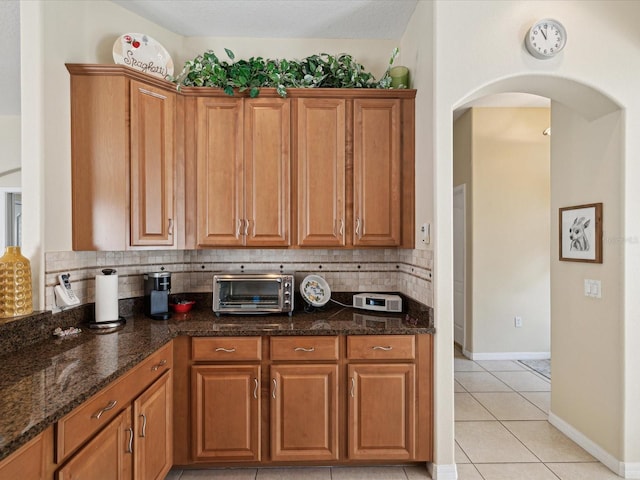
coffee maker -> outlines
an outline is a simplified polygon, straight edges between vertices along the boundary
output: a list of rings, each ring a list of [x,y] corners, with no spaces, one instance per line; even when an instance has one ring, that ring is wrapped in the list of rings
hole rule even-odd
[[[145,314],[152,319],[161,320],[168,320],[171,316],[169,309],[169,295],[171,287],[171,272],[151,272],[144,274],[144,304]]]

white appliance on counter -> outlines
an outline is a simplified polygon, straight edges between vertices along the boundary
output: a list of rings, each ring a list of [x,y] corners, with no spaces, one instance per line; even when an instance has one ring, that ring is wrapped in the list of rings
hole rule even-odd
[[[368,310],[391,312],[402,312],[402,299],[400,296],[391,294],[367,293],[360,293],[353,296],[353,307]]]

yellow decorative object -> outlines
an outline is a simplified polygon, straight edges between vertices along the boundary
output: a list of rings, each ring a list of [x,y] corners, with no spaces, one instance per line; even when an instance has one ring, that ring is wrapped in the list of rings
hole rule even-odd
[[[33,312],[32,299],[32,287],[30,261],[22,255],[19,246],[7,246],[5,253],[0,259],[0,318],[14,317],[29,314]]]

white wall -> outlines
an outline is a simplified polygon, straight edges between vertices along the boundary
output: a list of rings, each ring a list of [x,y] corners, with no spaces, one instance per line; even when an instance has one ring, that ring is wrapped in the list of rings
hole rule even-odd
[[[21,167],[21,150],[20,145],[21,131],[20,127],[21,119],[19,115],[0,115],[0,187],[21,187],[21,177],[20,172],[6,174],[4,173]]]
[[[472,302],[469,306],[473,319],[473,358],[503,357],[523,358],[532,353],[548,354],[550,350],[550,152],[550,137],[541,134],[550,124],[549,108],[472,108],[472,178],[473,188],[471,193],[473,242],[470,247],[472,254]],[[521,316],[523,323],[522,328],[514,328],[514,316]]]
[[[437,361],[451,354],[448,326],[452,323],[451,232],[452,138],[451,111],[475,96],[502,91],[521,91],[543,95],[585,114],[591,121],[616,110],[614,100],[625,112],[621,149],[622,175],[618,176],[616,189],[606,190],[606,196],[613,193],[620,196],[620,231],[611,233],[625,238],[636,238],[640,231],[640,192],[635,185],[640,175],[640,100],[636,86],[640,80],[640,58],[637,54],[639,35],[635,26],[640,20],[640,6],[637,2],[525,1],[438,1],[435,5],[435,117],[434,158],[436,237],[434,297],[436,326],[447,326],[445,336],[436,336]],[[640,466],[640,386],[640,351],[635,345],[640,334],[640,298],[635,291],[635,280],[640,272],[640,247],[629,241],[622,250],[624,268],[613,263],[607,264],[607,278],[622,277],[620,298],[615,308],[602,323],[597,310],[563,317],[552,308],[552,324],[598,325],[598,334],[579,328],[570,329],[586,352],[607,357],[608,371],[589,372],[576,365],[570,365],[563,378],[581,379],[588,374],[592,393],[607,390],[607,402],[601,405],[598,393],[585,398],[575,394],[565,397],[552,392],[552,403],[555,410],[567,412],[578,402],[584,405],[582,413],[600,406],[613,413],[611,426],[604,431],[595,431],[593,419],[581,413],[570,416],[571,426],[578,431],[590,432],[589,439],[622,463],[621,468],[629,470]],[[524,35],[533,22],[547,16],[563,21],[568,33],[567,47],[556,59],[536,60],[526,52],[523,43]],[[452,396],[447,389],[436,392],[437,402],[452,401]],[[620,432],[620,443],[611,440],[611,430]],[[624,376],[624,384],[612,380],[619,373]],[[552,143],[563,141],[554,131]],[[589,185],[583,185],[585,196],[589,193]],[[423,28],[427,32],[432,25],[424,23]],[[581,283],[567,288],[583,288]],[[581,305],[588,300],[582,297],[578,301]],[[598,338],[611,339],[603,344]],[[640,476],[640,467],[634,474]]]

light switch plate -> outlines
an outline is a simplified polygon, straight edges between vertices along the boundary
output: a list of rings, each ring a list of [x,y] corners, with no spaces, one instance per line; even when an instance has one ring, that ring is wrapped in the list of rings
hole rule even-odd
[[[588,297],[597,298],[601,298],[601,280],[585,279],[584,282],[584,295]]]

